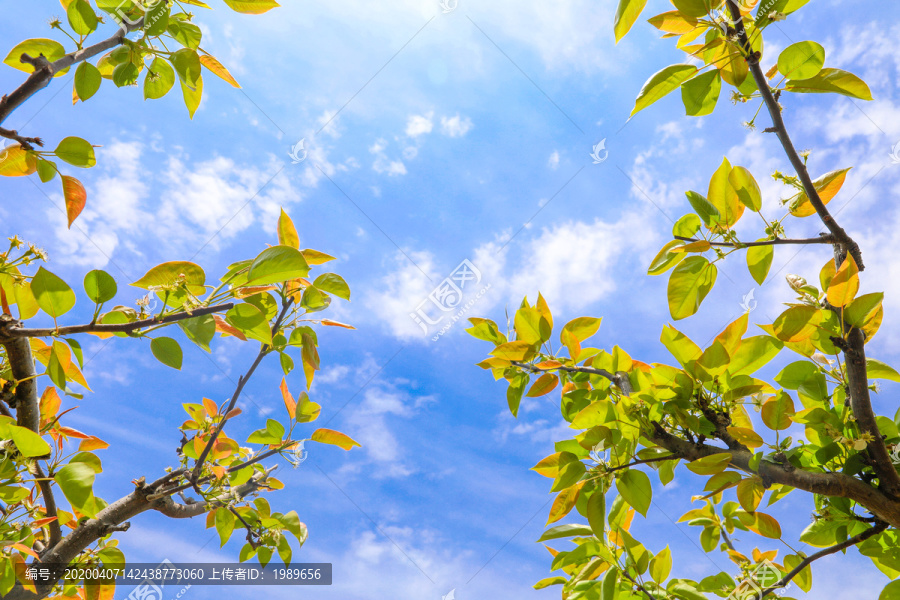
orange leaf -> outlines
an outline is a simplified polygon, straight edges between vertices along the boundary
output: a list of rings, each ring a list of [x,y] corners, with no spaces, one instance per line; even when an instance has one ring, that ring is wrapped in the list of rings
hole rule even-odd
[[[230,84],[234,87],[239,88],[241,87],[227,69],[214,57],[208,54],[204,54],[199,56],[200,63],[212,72]]]
[[[38,554],[34,550],[23,544],[19,543],[14,543],[10,546],[16,549],[35,558],[35,559],[39,559]]]
[[[59,429],[60,432],[69,437],[81,439],[88,439],[92,437],[77,430],[67,427],[60,426]]]
[[[108,448],[110,444],[94,436],[90,436],[82,441],[79,445],[79,451],[88,451]]]
[[[827,291],[827,300],[832,306],[839,307],[845,306],[853,300],[859,290],[860,284],[858,274],[859,270],[854,258],[848,254],[846,258],[831,279]]]
[[[56,516],[48,517],[36,520],[31,524],[35,527],[39,528],[46,524],[57,520]]]
[[[289,418],[293,418],[295,414],[296,408],[296,401],[292,397],[290,393],[284,376],[280,385],[280,390],[282,394],[283,400],[289,416]]]
[[[40,401],[40,412],[42,420],[45,419],[49,419],[56,415],[61,405],[61,401],[58,395],[55,387],[49,386],[43,392]]]
[[[61,176],[68,220],[68,226],[69,228],[85,207],[86,201],[86,193],[85,189],[80,181],[72,176],[64,175]]]
[[[526,395],[529,397],[538,397],[549,393],[558,386],[559,379],[556,374],[545,373],[536,381]]]
[[[343,449],[349,451],[352,447],[361,445],[344,434],[330,429],[317,429],[312,435],[310,439],[317,442],[339,446]]]
[[[202,404],[205,410],[210,417],[214,417],[218,415],[218,407],[215,402],[207,398],[202,398]]]
[[[241,332],[227,323],[222,317],[215,315],[214,318],[216,330],[223,334],[230,335],[244,341],[248,340]]]
[[[339,327],[356,330],[357,329],[353,326],[335,321],[327,319],[323,319],[318,322],[322,325],[327,326]]]
[[[242,410],[239,408],[234,408],[225,415],[225,420],[227,420],[235,417],[241,414]]]

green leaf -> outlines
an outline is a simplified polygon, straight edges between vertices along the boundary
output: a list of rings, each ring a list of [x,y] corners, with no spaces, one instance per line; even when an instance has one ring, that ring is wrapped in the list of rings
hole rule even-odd
[[[151,64],[145,77],[144,84],[144,99],[157,99],[163,97],[170,91],[174,84],[175,80],[175,72],[171,65],[164,59],[160,57],[156,57]]]
[[[201,76],[201,65],[198,54],[194,49],[188,48],[183,48],[170,55],[170,60],[181,81],[190,88],[194,88]]]
[[[683,83],[695,75],[698,70],[694,65],[677,64],[665,68],[653,75],[644,85],[640,91],[636,100],[635,106],[631,113],[631,116],[649,106],[676,89]]]
[[[143,277],[130,285],[144,289],[155,287],[173,286],[183,281],[194,294],[199,295],[205,293],[205,273],[202,268],[194,263],[185,261],[171,261],[152,267]]]
[[[900,600],[900,579],[898,579],[889,583],[881,592],[879,595],[878,600]]]
[[[892,367],[881,361],[870,358],[866,358],[867,379],[884,379],[896,382],[900,382],[900,374]]]
[[[65,496],[72,506],[82,512],[85,507],[93,497],[92,488],[95,477],[95,470],[83,462],[72,462],[63,467],[54,475],[54,479],[57,483]]]
[[[168,33],[184,47],[196,50],[199,46],[202,34],[200,28],[192,23],[181,21],[172,21],[167,28]]]
[[[671,316],[676,320],[681,320],[696,313],[700,305],[715,283],[718,269],[706,259],[700,256],[692,256],[683,260],[674,270],[668,282],[667,297]]]
[[[273,0],[224,0],[226,4],[236,12],[247,14],[261,14],[271,9],[279,6],[279,4]]]
[[[509,410],[514,417],[517,417],[517,414],[524,391],[529,381],[529,376],[523,373],[519,373],[514,378],[507,389],[507,398]]]
[[[622,39],[632,27],[646,6],[647,0],[619,0],[615,18],[614,31],[616,43]]]
[[[687,16],[697,18],[706,16],[715,9],[722,5],[723,0],[672,0],[672,2],[680,12]]]
[[[674,225],[672,230],[673,236],[686,237],[691,238],[700,230],[702,223],[697,214],[686,214],[679,219]]]
[[[782,51],[777,60],[778,71],[787,78],[793,80],[807,80],[819,74],[824,64],[825,50],[821,45],[813,41],[805,41],[792,44]]]
[[[93,167],[96,163],[96,159],[92,145],[84,139],[70,136],[65,138],[59,143],[54,152],[58,158],[72,165],[84,168]]]
[[[652,494],[652,488],[649,477],[642,471],[634,469],[628,469],[616,480],[616,484],[618,492],[625,500],[632,507],[638,512],[646,517],[651,502]]]
[[[36,168],[41,182],[46,183],[52,180],[58,172],[56,164],[52,161],[47,160],[39,157],[36,162]]]
[[[211,315],[204,315],[184,320],[178,322],[180,327],[188,338],[191,341],[207,352],[211,352],[209,344],[215,335],[216,329],[214,317]]]
[[[593,533],[590,527],[584,525],[570,524],[565,524],[552,527],[546,530],[537,541],[538,542],[576,536],[591,536]]]
[[[132,62],[128,61],[118,65],[113,69],[112,80],[117,87],[123,87],[135,85],[142,69]]]
[[[98,21],[97,16],[90,4],[85,0],[71,0],[67,9],[67,17],[70,25],[75,32],[80,35],[87,35],[94,31],[97,27]]]
[[[194,86],[189,86],[182,81],[181,86],[184,102],[189,114],[189,118],[192,119],[202,99],[202,92],[203,84],[202,77],[198,77],[197,81],[195,82]]]
[[[158,2],[148,9],[144,17],[144,23],[145,35],[149,37],[153,37],[161,35],[166,32],[169,22],[169,12],[170,8],[167,2]]]
[[[465,331],[474,337],[485,341],[489,341],[498,344],[505,343],[507,340],[505,335],[500,332],[496,323],[489,319],[473,317],[468,319],[473,326]]]
[[[747,249],[746,258],[749,272],[755,281],[760,285],[764,283],[772,264],[774,256],[774,247],[770,245],[754,246]],[[762,239],[758,241],[766,241]]]
[[[714,111],[721,91],[721,77],[718,70],[714,69],[696,76],[681,84],[682,98],[687,116],[702,116],[710,114]]]
[[[227,507],[222,507],[217,509],[215,515],[215,527],[220,538],[220,547],[224,546],[230,538],[233,532],[235,524],[235,517]]]
[[[573,454],[565,451],[560,453],[559,464],[559,469],[551,488],[551,492],[558,492],[575,484],[583,477],[586,472],[586,466]]]
[[[586,510],[588,522],[593,533],[599,540],[604,540],[606,516],[605,495],[602,490],[598,488],[588,498]]]
[[[235,306],[226,313],[226,322],[240,331],[247,337],[261,342],[268,345],[272,345],[272,341],[270,325],[262,312],[254,306],[246,303]]]
[[[720,216],[715,229],[730,228],[736,224],[744,212],[744,205],[739,202],[737,193],[730,180],[733,168],[727,158],[723,158],[723,161],[710,180],[707,197],[709,203],[715,206]]]
[[[869,101],[873,99],[869,88],[866,83],[854,74],[838,69],[824,68],[814,77],[801,80],[790,80],[784,85],[787,91],[799,93],[834,93]]]
[[[653,260],[648,268],[648,275],[660,275],[668,270],[685,258],[688,254],[681,252],[670,252],[671,249],[685,245],[685,242],[681,240],[673,240],[665,244]],[[696,215],[687,215],[692,216],[696,217]]]
[[[350,300],[350,288],[342,277],[334,273],[323,273],[316,278],[313,283],[314,287],[348,301]]]
[[[859,328],[863,327],[876,310],[877,311],[882,304],[884,296],[884,292],[877,292],[862,295],[857,297],[848,305],[844,308],[844,319],[848,324]]]
[[[737,194],[739,201],[746,207],[752,211],[757,212],[761,209],[762,203],[761,192],[757,182],[749,170],[740,166],[734,166],[728,177],[729,182]]]
[[[671,553],[668,544],[663,550],[656,554],[650,562],[649,571],[652,578],[656,583],[662,583],[668,576],[671,571],[672,563]]]
[[[88,272],[84,279],[84,288],[87,295],[95,304],[101,304],[113,299],[117,292],[117,285],[115,279],[105,271],[99,270],[93,270]]]
[[[48,61],[53,62],[62,57],[66,54],[64,46],[55,40],[40,38],[36,38],[23,41],[13,47],[3,62],[8,65],[14,68],[27,73],[31,73],[34,69],[31,64],[19,61],[23,53],[35,58],[42,54]],[[61,75],[64,71],[54,75],[55,76]]]
[[[99,71],[93,64],[86,62],[82,62],[76,70],[74,78],[74,86],[78,97],[82,102],[87,100],[95,94],[101,86],[102,78]]]
[[[31,290],[40,308],[55,319],[71,310],[76,301],[75,293],[64,281],[43,267],[39,267],[38,271],[33,278],[31,284]]]
[[[685,192],[689,202],[696,213],[707,227],[711,227],[718,222],[721,216],[717,208],[699,193],[692,191]]]
[[[39,435],[30,429],[16,425],[8,425],[8,434],[15,444],[22,456],[29,458],[44,456],[49,456],[51,453],[51,449],[47,442]]]
[[[158,337],[151,340],[151,350],[154,356],[161,362],[167,366],[180,370],[183,362],[183,353],[177,341],[168,337]]]
[[[299,249],[280,245],[268,248],[259,254],[250,265],[247,285],[262,285],[279,283],[307,276],[309,271],[309,266]]]
[[[586,317],[579,317],[572,320],[565,325],[560,335],[561,342],[565,343],[563,332],[569,333],[575,336],[578,341],[582,342],[594,335],[598,330],[601,324],[602,318]]]

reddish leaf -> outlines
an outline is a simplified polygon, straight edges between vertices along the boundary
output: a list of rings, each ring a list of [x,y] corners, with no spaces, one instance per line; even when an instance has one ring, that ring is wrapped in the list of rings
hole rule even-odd
[[[61,175],[69,228],[85,207],[86,201],[86,193],[85,189],[80,181],[72,176]]]

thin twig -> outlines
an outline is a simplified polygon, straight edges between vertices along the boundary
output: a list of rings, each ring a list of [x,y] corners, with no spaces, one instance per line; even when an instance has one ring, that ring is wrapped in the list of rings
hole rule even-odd
[[[791,239],[777,238],[773,240],[750,242],[708,242],[710,246],[740,248],[764,246],[785,245],[824,244],[831,244],[835,243],[835,238],[831,235],[824,235],[815,238]],[[708,240],[697,239],[681,236],[673,236],[675,240],[680,240],[688,242],[701,242]]]
[[[823,557],[837,552],[861,542],[882,532],[888,527],[888,523],[881,522],[873,527],[839,544],[824,549],[807,557],[796,567],[780,580],[760,593],[760,598],[764,598],[768,594],[777,589],[784,587],[798,574],[806,567],[816,560]]]

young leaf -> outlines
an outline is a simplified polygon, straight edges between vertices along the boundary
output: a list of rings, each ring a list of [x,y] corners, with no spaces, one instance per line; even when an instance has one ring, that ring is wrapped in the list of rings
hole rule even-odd
[[[628,469],[616,480],[616,484],[618,492],[625,500],[628,504],[641,514],[646,517],[652,498],[652,488],[649,477],[642,471],[635,469]]]
[[[842,307],[850,303],[855,297],[859,289],[859,271],[854,258],[848,254],[846,258],[842,263],[831,280],[827,292],[827,300],[833,306],[838,307]]]
[[[177,341],[168,337],[156,337],[151,342],[151,350],[154,356],[161,362],[166,365],[175,369],[180,370],[183,362],[183,353]]]
[[[185,105],[188,110],[190,119],[192,119],[202,99],[202,90],[203,86],[202,77],[198,77],[193,86],[189,86],[183,82],[181,82],[181,86]]]
[[[616,43],[622,39],[632,27],[646,6],[647,0],[619,0],[615,16],[614,32]]]
[[[313,283],[314,287],[348,301],[350,300],[350,288],[341,276],[334,273],[323,273],[316,278]]]
[[[682,99],[688,116],[702,116],[710,114],[714,111],[720,94],[722,80],[718,70],[711,70],[694,77],[681,84]]]
[[[173,86],[175,81],[175,72],[171,65],[164,59],[160,57],[156,57],[151,64],[145,77],[143,93],[145,99],[156,99],[161,98],[169,92]]]
[[[85,61],[80,64],[76,71],[74,78],[74,88],[79,99],[83,102],[90,98],[97,92],[101,85],[102,79],[100,72],[93,64]]]
[[[81,138],[70,136],[60,141],[54,152],[58,158],[72,165],[84,168],[88,168],[96,165],[96,159],[93,148],[90,143]]]
[[[653,75],[644,85],[640,91],[636,100],[635,106],[631,113],[631,116],[649,106],[676,89],[683,83],[695,75],[699,71],[694,65],[676,64],[665,68]]]
[[[285,211],[281,209],[277,225],[278,245],[288,246],[294,248],[299,249],[299,237],[292,221]],[[308,264],[317,264],[308,260]]]
[[[40,266],[31,283],[31,289],[39,307],[52,317],[57,318],[68,312],[74,306],[76,299],[74,291],[62,279]]]
[[[95,304],[101,304],[113,299],[117,292],[117,285],[115,279],[105,271],[99,270],[92,270],[85,275],[84,282],[84,288],[87,295]]]
[[[715,282],[717,274],[717,267],[701,256],[692,256],[685,259],[675,268],[668,282],[667,297],[671,316],[676,320],[680,320],[695,314],[703,300],[712,288]]]
[[[61,176],[69,229],[71,225],[80,214],[84,208],[86,203],[86,193],[85,189],[80,181],[74,177],[66,175]]]
[[[208,54],[201,54],[199,58],[200,63],[216,75],[226,81],[234,87],[239,88],[241,87],[227,69],[214,57]]]
[[[824,64],[825,50],[820,44],[812,41],[805,41],[792,44],[782,51],[777,60],[778,71],[787,78],[793,80],[807,80],[819,74]]]
[[[754,246],[747,249],[746,258],[749,272],[755,281],[760,285],[764,283],[771,267],[774,256],[774,247],[770,245]],[[757,241],[765,241],[765,239],[761,239]]]
[[[785,90],[800,93],[835,93],[858,99],[869,101],[873,99],[869,88],[866,83],[854,74],[839,69],[829,68],[824,68],[815,77],[799,80],[788,80],[785,85]]]
[[[361,446],[359,443],[342,433],[328,429],[317,429],[311,436],[311,441],[334,445],[348,451],[355,446]]]
[[[309,266],[303,255],[298,249],[283,245],[268,248],[260,253],[249,266],[247,285],[260,285],[280,283],[307,276],[309,271]]]

